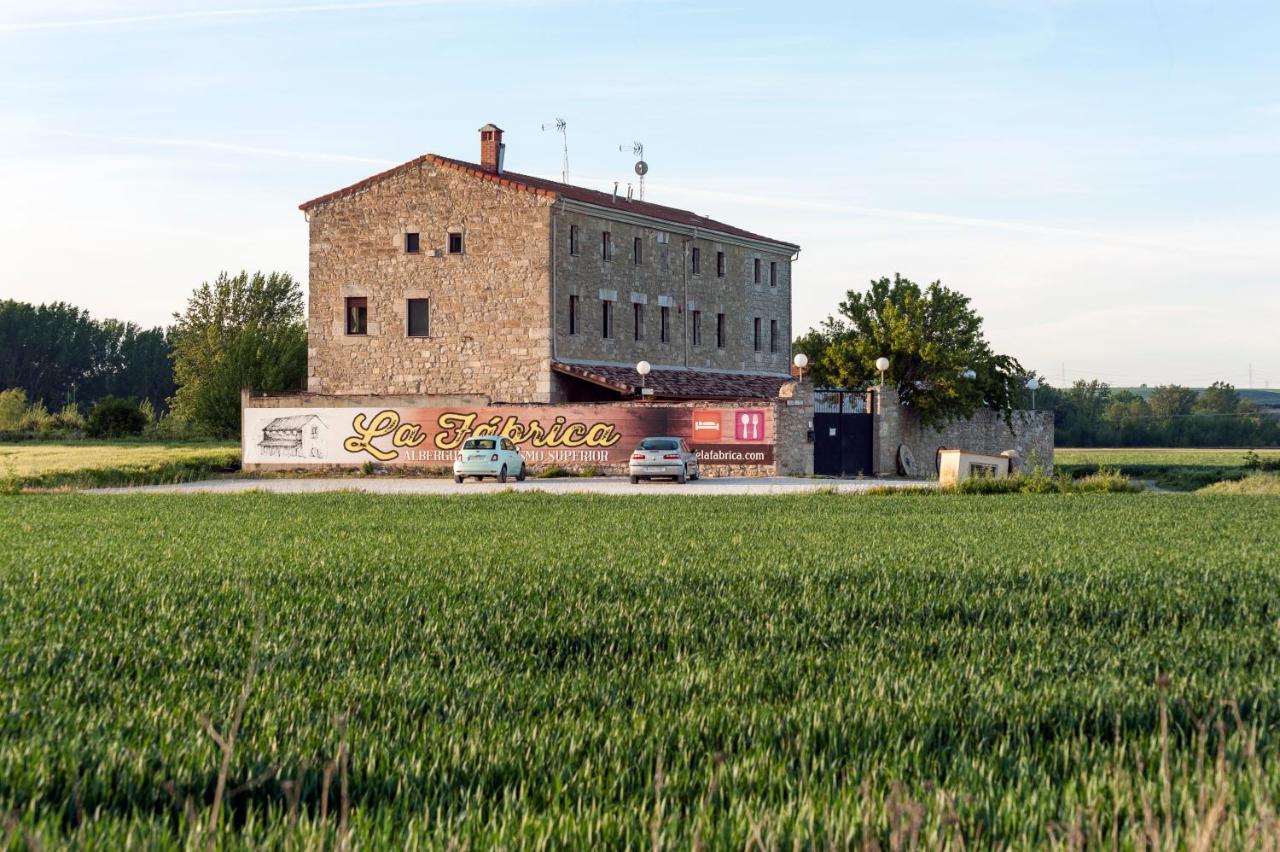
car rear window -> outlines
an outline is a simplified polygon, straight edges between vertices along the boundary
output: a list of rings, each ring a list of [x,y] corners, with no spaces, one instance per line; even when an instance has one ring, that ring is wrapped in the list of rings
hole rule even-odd
[[[476,438],[465,441],[464,449],[475,450],[494,450],[497,446],[497,441],[493,438]]]
[[[645,439],[641,444],[640,449],[650,451],[673,451],[678,449],[678,441],[671,439]]]

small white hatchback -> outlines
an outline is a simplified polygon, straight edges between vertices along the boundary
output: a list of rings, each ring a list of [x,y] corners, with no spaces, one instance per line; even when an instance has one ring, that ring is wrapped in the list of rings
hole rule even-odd
[[[517,481],[524,481],[526,474],[525,462],[516,444],[507,438],[496,436],[466,438],[454,462],[453,469],[455,483],[461,483],[465,477],[471,476],[478,480],[489,475],[501,482],[506,482],[509,476],[514,476]]]

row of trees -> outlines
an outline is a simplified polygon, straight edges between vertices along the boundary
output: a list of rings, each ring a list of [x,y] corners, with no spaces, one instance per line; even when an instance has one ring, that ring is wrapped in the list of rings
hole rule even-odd
[[[234,276],[224,273],[197,288],[170,328],[144,330],[131,323],[91,319],[87,312],[63,303],[36,306],[10,300],[0,302],[0,389],[10,389],[3,419],[26,431],[77,431],[88,422],[78,412],[94,410],[96,402],[109,398],[108,410],[119,414],[123,405],[133,405],[140,417],[125,417],[126,426],[160,420],[157,434],[235,437],[239,434],[241,387],[292,391],[304,387],[306,371],[306,335],[302,289],[288,273],[240,273]]]
[[[819,386],[858,388],[878,382],[876,359],[886,357],[890,363],[887,379],[895,385],[900,398],[932,426],[968,416],[983,406],[1006,412],[1031,407],[1032,397],[1025,384],[1033,377],[1013,357],[994,352],[983,335],[981,317],[973,310],[969,298],[936,282],[924,287],[897,275],[873,281],[865,292],[849,291],[835,315],[795,341],[794,349],[808,356],[812,379]],[[1061,446],[1280,446],[1280,420],[1266,415],[1222,381],[1200,391],[1175,385],[1157,386],[1146,397],[1129,391],[1114,391],[1102,381],[1080,381],[1065,389],[1053,388],[1040,376],[1035,399],[1038,407],[1055,411],[1056,443]]]
[[[162,409],[175,390],[171,362],[171,343],[163,328],[143,329],[131,322],[92,319],[86,311],[61,302],[38,306],[11,300],[0,301],[0,388],[21,388],[29,399],[54,411],[73,401],[87,407],[98,399],[110,395],[149,400],[155,408]]]
[[[1056,443],[1060,446],[1151,446],[1194,447],[1198,446],[1253,447],[1280,445],[1280,420],[1262,413],[1254,403],[1239,396],[1233,385],[1218,381],[1208,388],[1200,390],[1174,385],[1157,386],[1144,396],[1129,390],[1114,390],[1106,382],[1081,380],[1064,389],[1053,388],[1042,382],[1037,401],[1054,410]]]

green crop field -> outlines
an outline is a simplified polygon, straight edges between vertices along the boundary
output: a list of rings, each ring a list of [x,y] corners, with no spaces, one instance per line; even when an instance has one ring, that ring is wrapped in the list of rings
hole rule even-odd
[[[0,500],[0,847],[309,846],[455,848],[815,848],[941,846],[1036,848],[1052,843],[1238,847],[1276,833],[1280,783],[1280,498],[1222,495],[643,497],[621,498],[519,494],[446,498],[335,495],[155,496],[25,495]]]
[[[238,467],[240,454],[239,445],[225,442],[174,443],[143,441],[39,441],[0,443],[0,480],[27,487],[80,487],[102,485],[144,484],[176,481],[202,477],[221,469]]]
[[[1066,465],[1094,464],[1115,467],[1138,465],[1175,465],[1198,466],[1239,467],[1244,464],[1247,449],[1152,448],[1057,448],[1054,452],[1055,463]],[[1253,451],[1260,457],[1266,459],[1280,459],[1280,449]]]

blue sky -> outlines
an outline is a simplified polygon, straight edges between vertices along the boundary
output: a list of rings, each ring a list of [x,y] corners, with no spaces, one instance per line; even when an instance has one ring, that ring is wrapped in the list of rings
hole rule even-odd
[[[568,122],[572,182],[604,189],[631,178],[631,157],[618,146],[639,139],[651,164],[647,199],[689,208],[803,245],[795,270],[795,325],[800,331],[829,314],[845,291],[896,271],[920,281],[937,279],[972,296],[994,345],[1056,381],[1097,376],[1116,384],[1226,380],[1280,387],[1280,54],[1280,4],[1165,0],[786,3],[530,0],[476,2],[216,0],[0,0],[0,297],[70,301],[101,315],[164,324],[194,286],[223,269],[282,269],[306,280],[306,226],[296,204],[427,151],[475,159],[478,127],[491,120],[507,130],[507,168],[556,178],[560,169],[559,137],[539,127],[562,115]]]

